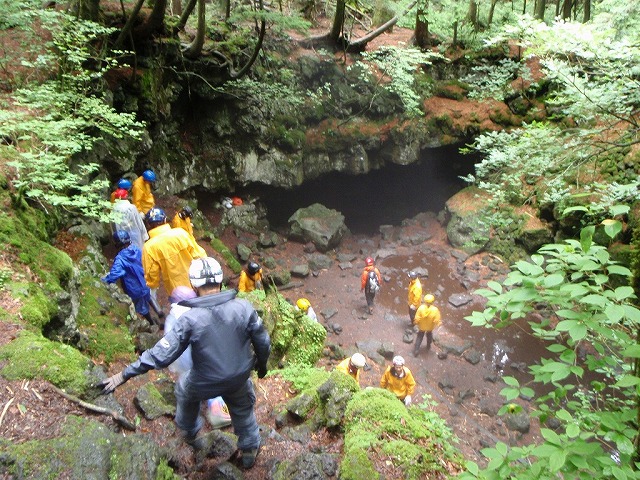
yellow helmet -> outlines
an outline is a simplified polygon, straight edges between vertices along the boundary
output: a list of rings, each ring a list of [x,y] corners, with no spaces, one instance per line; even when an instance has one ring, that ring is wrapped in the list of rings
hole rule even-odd
[[[304,298],[301,298],[297,300],[296,304],[301,311],[306,312],[311,305],[308,299]]]
[[[424,297],[424,302],[427,303],[432,303],[435,301],[435,297],[431,294],[426,294]]]

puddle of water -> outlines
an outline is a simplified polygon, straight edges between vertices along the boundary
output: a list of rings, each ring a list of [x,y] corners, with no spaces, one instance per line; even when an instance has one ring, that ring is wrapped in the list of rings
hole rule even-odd
[[[516,377],[521,383],[531,381],[531,376],[514,368],[514,366],[526,364],[527,366],[538,362],[541,357],[549,357],[550,353],[546,349],[544,343],[531,335],[529,326],[524,318],[501,330],[474,327],[463,318],[469,315],[475,310],[483,310],[482,297],[474,295],[471,303],[455,308],[448,300],[452,294],[473,294],[463,287],[452,269],[455,265],[447,252],[428,254],[417,252],[406,256],[399,255],[390,257],[377,261],[382,273],[390,278],[379,295],[381,303],[399,317],[408,318],[407,303],[408,271],[420,267],[428,270],[428,277],[421,279],[424,293],[433,293],[436,297],[436,306],[440,309],[443,324],[441,328],[457,337],[471,341],[475,349],[480,352],[485,360],[491,362],[501,375]]]

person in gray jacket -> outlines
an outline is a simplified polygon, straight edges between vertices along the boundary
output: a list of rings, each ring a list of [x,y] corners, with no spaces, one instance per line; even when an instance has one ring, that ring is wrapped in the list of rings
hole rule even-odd
[[[256,368],[260,379],[267,374],[267,363],[270,351],[270,339],[261,319],[250,303],[243,299],[237,299],[235,290],[221,291],[223,273],[220,264],[213,258],[205,257],[192,260],[189,271],[190,282],[199,297],[179,303],[191,309],[181,316],[179,323],[150,349],[145,351],[136,362],[128,365],[123,371],[97,384],[104,394],[109,394],[129,379],[153,369],[162,369],[174,362],[191,345],[193,368],[180,377],[175,388],[177,403],[175,422],[184,433],[186,442],[197,448],[196,435],[205,423],[199,411],[201,402],[220,395],[228,407],[244,468],[252,468],[260,447],[260,434],[254,411],[255,397],[251,373]]]

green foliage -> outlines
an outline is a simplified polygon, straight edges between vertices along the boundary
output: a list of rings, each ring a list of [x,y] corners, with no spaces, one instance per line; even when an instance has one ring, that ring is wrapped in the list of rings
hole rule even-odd
[[[605,247],[593,243],[592,238],[595,230],[594,226],[583,229],[579,240],[568,239],[562,244],[545,245],[528,261],[517,261],[503,284],[492,281],[483,289],[476,292],[488,299],[484,312],[474,312],[466,319],[476,326],[500,328],[536,310],[543,315],[542,321],[529,321],[535,336],[551,342],[547,348],[553,355],[530,367],[535,381],[546,385],[551,392],[537,399],[537,414],[543,422],[552,415],[564,426],[558,432],[542,429],[543,443],[512,449],[503,444],[482,451],[489,461],[484,471],[471,462],[463,478],[549,478],[557,475],[564,478],[637,478],[632,462],[637,429],[634,423],[637,413],[637,390],[640,380],[629,361],[634,362],[640,357],[636,336],[640,323],[640,314],[633,288],[627,285],[615,286],[611,277],[630,278],[632,272],[612,260]],[[515,378],[506,377],[507,387],[501,392],[508,401],[521,395],[532,396],[531,387],[521,385]],[[578,348],[584,343],[593,348],[581,360]],[[584,385],[586,372],[598,373],[588,388]],[[618,452],[619,458],[615,459],[608,455],[608,444]],[[615,235],[617,231],[616,222],[611,220],[608,234]]]
[[[402,48],[385,46],[377,50],[363,53],[363,60],[360,66],[364,66],[365,72],[370,73],[368,63],[370,63],[377,68],[382,76],[383,86],[386,90],[400,97],[404,106],[406,115],[411,117],[420,116],[422,112],[421,99],[416,91],[415,76],[418,69],[431,65],[434,59],[443,59],[442,55],[431,52],[423,52],[417,49],[409,48]],[[360,77],[367,82],[371,77],[368,75]]]
[[[44,207],[59,207],[100,219],[109,205],[103,198],[103,191],[108,186],[105,181],[92,180],[99,168],[99,164],[87,163],[72,164],[73,157],[90,149],[100,139],[118,139],[128,136],[137,137],[142,126],[132,114],[118,113],[108,103],[103,91],[102,77],[109,70],[118,66],[116,58],[103,53],[102,42],[113,30],[91,22],[85,22],[54,12],[50,12],[42,18],[48,20],[42,25],[51,31],[53,39],[49,45],[49,53],[39,56],[37,62],[23,61],[25,67],[55,72],[55,78],[43,82],[29,85],[14,93],[14,103],[22,109],[0,110],[0,135],[11,140],[11,148],[16,149],[17,155],[9,165],[15,169],[14,186],[29,199],[39,202]]]
[[[373,469],[373,459],[387,461],[394,467],[401,470],[404,478],[416,479],[423,478],[427,475],[446,475],[450,473],[444,465],[458,465],[461,459],[454,446],[456,439],[446,424],[436,413],[416,407],[407,408],[390,392],[376,388],[368,388],[355,394],[349,403],[345,415],[345,431],[344,458],[340,467],[340,478],[350,479],[375,478],[376,474],[361,477],[367,472]]]
[[[328,379],[331,373],[325,370],[309,366],[292,365],[277,371],[278,374],[285,380],[291,382],[294,388],[299,392],[310,391],[314,391]]]
[[[37,378],[46,380],[57,386],[75,394],[81,394],[89,387],[84,373],[90,366],[89,360],[75,349],[67,345],[46,339],[38,333],[22,330],[16,339],[0,348],[0,359],[7,361],[0,372],[4,377],[10,380],[33,379]]]
[[[472,67],[470,74],[460,79],[470,85],[469,98],[483,100],[489,98],[493,98],[500,101],[513,92],[513,88],[510,83],[519,76],[523,76],[526,79],[530,79],[530,70],[526,65],[507,58],[508,59],[502,59],[497,63],[494,62]]]
[[[0,290],[4,289],[9,280],[12,278],[12,271],[8,269],[4,268],[0,268]]]
[[[322,351],[326,335],[326,330],[320,323],[312,321],[309,317],[296,310],[280,293],[274,293],[267,295],[262,290],[256,290],[247,295],[240,293],[240,297],[246,297],[254,306],[262,318],[271,337],[271,344],[272,350],[270,358],[270,364],[309,366],[314,365],[322,355]]]

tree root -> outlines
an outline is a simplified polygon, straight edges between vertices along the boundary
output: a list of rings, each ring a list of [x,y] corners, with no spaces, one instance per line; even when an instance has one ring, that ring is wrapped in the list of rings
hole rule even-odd
[[[67,393],[53,385],[49,385],[52,389],[65,398],[79,405],[84,408],[94,412],[109,415],[120,425],[128,430],[135,431],[136,429],[136,425],[124,416],[114,410],[107,408],[98,406],[84,401],[79,398]]]

